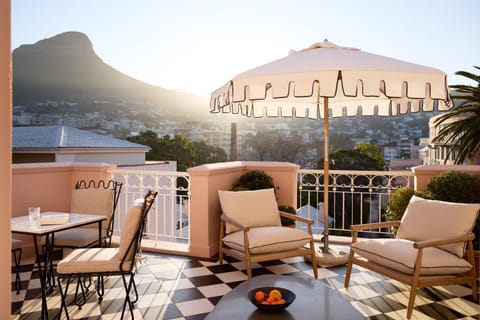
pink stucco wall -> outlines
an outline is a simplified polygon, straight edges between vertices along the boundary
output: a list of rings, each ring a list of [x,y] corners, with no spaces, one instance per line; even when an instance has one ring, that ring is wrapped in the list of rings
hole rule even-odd
[[[0,273],[2,278],[0,292],[0,319],[10,319],[11,309],[11,292],[10,288],[11,278],[11,266],[10,223],[11,201],[11,176],[10,172],[11,168],[11,120],[12,111],[11,107],[12,103],[11,88],[11,39],[10,32],[11,28],[10,24],[11,20],[10,16],[11,8],[10,0],[0,1],[0,216],[0,259]]]

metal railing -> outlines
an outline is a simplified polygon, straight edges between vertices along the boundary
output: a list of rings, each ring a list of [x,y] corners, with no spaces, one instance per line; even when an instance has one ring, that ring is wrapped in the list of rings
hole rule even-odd
[[[351,224],[380,222],[385,221],[385,207],[392,194],[400,187],[413,187],[413,173],[409,171],[361,171],[329,170],[329,234],[338,235],[350,235],[349,228]],[[323,233],[323,210],[324,174],[323,170],[300,170],[298,176],[298,202],[299,214],[314,220],[314,233],[319,234]],[[377,237],[382,234],[391,235],[391,230],[372,230]]]
[[[119,235],[121,231],[120,228],[123,224],[127,211],[138,199],[142,199],[148,190],[153,190],[158,191],[158,195],[154,204],[149,213],[147,220],[144,237],[150,240],[157,241],[165,241],[181,243],[188,243],[190,231],[190,182],[189,175],[185,172],[172,172],[116,169],[113,173],[114,179],[123,183],[123,187],[116,213],[114,231],[114,235]]]
[[[114,179],[123,183],[123,187],[118,206],[115,221],[114,234],[119,236],[127,210],[150,189],[158,191],[157,199],[149,214],[144,237],[154,241],[166,241],[180,243],[188,243],[190,231],[190,178],[187,172],[168,172],[118,169],[113,172]],[[349,228],[351,224],[378,222],[385,221],[385,206],[393,193],[400,187],[413,187],[413,173],[409,171],[359,171],[329,170],[329,229],[331,235],[350,235]],[[319,234],[323,233],[323,170],[311,170],[301,169],[298,174],[297,180],[298,186],[298,201],[297,206],[300,215],[314,220],[314,233]],[[374,236],[391,235],[391,230],[373,230]]]

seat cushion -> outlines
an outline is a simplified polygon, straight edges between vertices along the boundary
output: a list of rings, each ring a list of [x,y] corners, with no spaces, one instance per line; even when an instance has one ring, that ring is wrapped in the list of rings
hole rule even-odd
[[[106,216],[108,218],[102,224],[102,229],[107,229],[113,210],[114,190],[110,189],[96,188],[87,188],[85,189],[76,189],[72,191],[71,205],[70,209],[72,213],[80,213],[100,215]],[[91,224],[84,227],[86,228],[97,228],[97,224]]]
[[[118,248],[83,248],[74,250],[58,263],[57,268],[57,273],[62,274],[76,274],[104,272],[120,272],[120,261],[118,252]],[[124,271],[130,270],[132,261],[124,264]]]
[[[221,206],[224,214],[249,227],[281,226],[280,216],[278,211],[278,207],[273,189],[260,189],[262,190],[244,191],[218,191]],[[240,229],[233,225],[227,223],[225,231],[227,233],[238,231]]]
[[[402,218],[400,226],[397,233],[397,238],[418,241],[447,238],[464,235],[472,231],[480,208],[480,204],[472,204],[456,203],[424,199],[413,195]],[[439,246],[441,248],[455,254],[459,257],[463,256],[465,246],[464,243],[458,243]]]
[[[80,247],[85,247],[90,245],[98,241],[98,227],[96,228],[74,228],[57,232],[55,232],[54,239],[54,245],[56,246],[73,247],[71,248]],[[103,229],[102,234],[102,238],[106,237],[106,233]]]
[[[307,233],[301,230],[287,227],[275,226],[273,227],[261,227],[253,228],[248,231],[249,247],[251,254],[257,254],[277,252],[292,250],[302,247],[313,238]],[[244,240],[243,231],[238,231],[229,234],[223,238],[224,244],[236,250],[243,251],[245,247]]]
[[[128,212],[121,232],[119,248],[119,257],[121,258],[126,255],[128,255],[128,260],[133,259],[135,253],[134,251],[134,246],[129,247],[132,241],[138,241],[138,238],[135,238],[140,227],[143,222],[142,219],[142,206],[135,205],[130,208]]]
[[[12,238],[11,241],[11,249],[14,250],[21,249],[23,246],[23,241],[18,239]]]
[[[407,274],[413,274],[415,266],[418,250],[413,247],[413,242],[405,239],[366,239],[351,244],[351,248],[359,255],[370,261]],[[438,275],[445,274],[460,273],[469,271],[472,267],[465,259],[460,258],[446,250],[430,247],[423,250],[421,269],[420,275]]]

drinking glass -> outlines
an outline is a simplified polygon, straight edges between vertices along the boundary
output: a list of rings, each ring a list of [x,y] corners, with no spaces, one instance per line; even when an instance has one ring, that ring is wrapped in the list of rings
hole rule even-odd
[[[29,217],[29,221],[31,226],[38,227],[40,223],[40,207],[29,207],[28,209]]]

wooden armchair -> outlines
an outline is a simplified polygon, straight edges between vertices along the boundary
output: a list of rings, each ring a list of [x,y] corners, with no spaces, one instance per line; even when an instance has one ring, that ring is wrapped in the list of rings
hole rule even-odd
[[[318,275],[312,231],[313,220],[283,212],[279,212],[273,188],[252,191],[218,191],[223,214],[221,216],[219,250],[219,263],[223,263],[223,255],[226,254],[241,260],[245,261],[248,279],[252,277],[251,263],[300,256],[311,256],[313,273],[316,279]],[[308,232],[293,228],[281,226],[280,215],[308,225]],[[304,246],[309,243],[309,247]]]
[[[475,275],[475,267],[473,255],[473,245],[472,241],[475,237],[472,230],[480,210],[480,204],[467,204],[428,200],[413,196],[403,216],[401,221],[356,225],[352,225],[353,235],[344,286],[348,289],[353,263],[411,286],[410,294],[407,308],[407,318],[411,319],[417,288],[440,285],[461,284],[471,284],[473,299],[478,302],[478,290]],[[383,228],[398,227],[398,231],[395,239],[358,239],[358,232],[362,230]],[[463,258],[466,249],[467,260]]]

